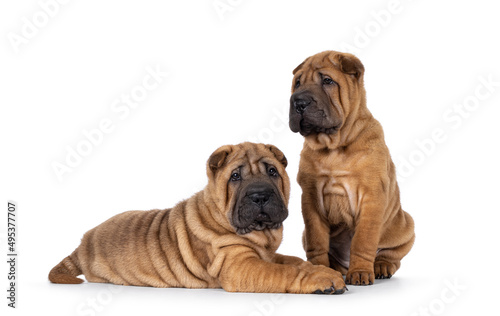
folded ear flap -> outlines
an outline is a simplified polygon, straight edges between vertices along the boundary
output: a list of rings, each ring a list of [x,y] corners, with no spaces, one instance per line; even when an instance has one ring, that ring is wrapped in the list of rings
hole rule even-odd
[[[295,75],[297,71],[299,71],[307,61],[310,57],[307,58],[293,70],[293,75]]]
[[[278,161],[286,168],[288,163],[286,158],[283,152],[275,146],[273,145],[267,145],[268,149],[272,152]]]
[[[339,58],[339,62],[342,73],[343,72],[347,74],[352,75],[356,77],[357,80],[360,76],[364,74],[364,70],[365,70],[363,65],[359,59],[353,55],[349,54],[350,55],[341,55]]]
[[[223,166],[226,160],[227,156],[231,153],[232,149],[230,146],[222,146],[212,153],[212,154],[209,158],[207,164],[207,169],[214,173],[220,168]]]

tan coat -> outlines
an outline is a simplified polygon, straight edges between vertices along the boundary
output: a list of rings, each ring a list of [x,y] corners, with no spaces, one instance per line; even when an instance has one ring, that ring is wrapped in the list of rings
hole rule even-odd
[[[346,275],[346,284],[372,284],[375,278],[390,278],[400,266],[400,261],[410,250],[414,241],[414,222],[410,215],[402,210],[394,165],[385,142],[382,127],[367,108],[363,81],[364,67],[354,55],[328,51],[310,57],[295,69],[292,92],[290,122],[292,130],[301,132],[305,137],[297,179],[302,189],[302,211],[305,223],[304,244],[308,260],[315,264],[330,266]]]
[[[282,241],[281,219],[285,219],[290,191],[288,177],[285,170],[286,158],[280,150],[270,145],[245,143],[234,146],[223,146],[214,152],[207,163],[208,184],[205,189],[170,209],[145,211],[130,211],[115,216],[86,233],[79,247],[50,272],[49,279],[55,283],[83,283],[77,276],[83,273],[89,282],[103,282],[126,285],[162,287],[212,288],[223,288],[228,291],[256,292],[325,293],[342,293],[346,288],[339,272],[320,266],[315,266],[298,258],[280,255],[275,252]],[[265,224],[269,219],[256,218],[260,224],[248,227],[261,227],[248,233],[238,234],[235,226],[244,214],[239,213],[245,206],[245,199],[249,194],[245,183],[273,188],[274,210],[268,210],[263,206],[261,210],[268,212],[271,217],[278,216],[276,222]]]

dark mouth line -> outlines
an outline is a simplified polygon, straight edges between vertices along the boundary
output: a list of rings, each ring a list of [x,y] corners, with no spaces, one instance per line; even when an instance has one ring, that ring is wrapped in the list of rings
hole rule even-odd
[[[334,132],[338,131],[339,127],[340,126],[326,127],[320,127],[303,121],[305,120],[303,118],[300,122],[301,132],[307,132],[305,133],[309,134],[312,132],[329,134],[333,134]]]
[[[274,223],[271,222],[266,224],[265,222],[255,222],[246,227],[236,227],[236,230],[237,234],[241,235],[249,233],[255,230],[260,231],[264,230],[265,229],[277,229],[281,227],[283,223],[282,222]]]

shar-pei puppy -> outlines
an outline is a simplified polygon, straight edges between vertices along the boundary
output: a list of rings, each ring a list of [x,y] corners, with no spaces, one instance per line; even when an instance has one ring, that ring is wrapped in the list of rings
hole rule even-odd
[[[290,108],[289,124],[292,131],[300,133],[305,139],[297,179],[302,189],[302,210],[305,226],[303,241],[308,261],[331,267],[346,275],[346,284],[372,285],[375,278],[390,278],[400,266],[400,261],[411,249],[415,239],[413,218],[402,209],[394,165],[384,139],[383,129],[367,108],[363,78],[364,67],[358,58],[350,54],[327,51],[309,57],[294,70]]]
[[[233,292],[328,293],[338,294],[345,292],[345,285],[341,274],[333,269],[303,261],[299,258],[275,253],[282,240],[282,224],[288,214],[287,207],[290,191],[289,179],[285,170],[287,161],[283,153],[275,146],[261,144],[243,143],[220,147],[210,157],[207,163],[208,183],[204,189],[170,209],[145,211],[128,211],[115,216],[87,232],[76,250],[52,269],[49,274],[49,281],[56,283],[76,284],[84,281],[76,276],[83,274],[89,282],[98,282],[140,286],[202,288],[221,288]]]

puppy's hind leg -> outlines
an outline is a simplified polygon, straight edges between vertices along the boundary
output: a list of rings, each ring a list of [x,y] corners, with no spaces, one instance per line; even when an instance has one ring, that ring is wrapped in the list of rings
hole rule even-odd
[[[391,278],[394,274],[399,268],[401,264],[401,259],[411,250],[415,238],[414,234],[411,240],[397,247],[393,248],[389,248],[381,249],[377,254],[374,265],[374,271],[376,279],[386,279]]]
[[[397,229],[391,228],[393,240],[385,240],[382,238],[379,249],[376,256],[374,266],[375,279],[382,279],[391,278],[401,265],[401,260],[411,249],[415,241],[414,224],[413,220],[410,215],[405,212],[402,212],[400,217],[405,219],[402,221],[398,221]],[[395,234],[396,231],[400,234]],[[404,223],[407,225],[400,225]],[[391,246],[395,244],[397,246]]]

